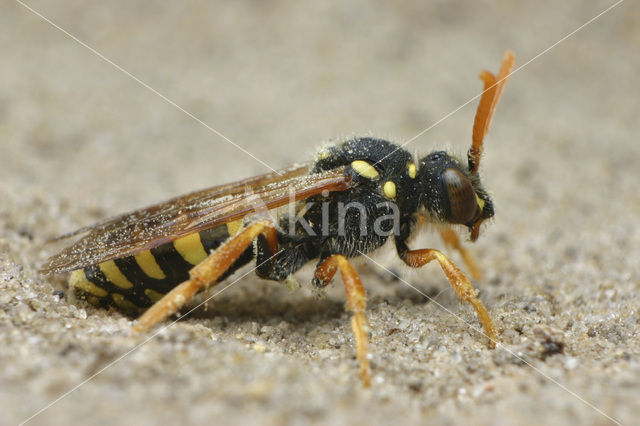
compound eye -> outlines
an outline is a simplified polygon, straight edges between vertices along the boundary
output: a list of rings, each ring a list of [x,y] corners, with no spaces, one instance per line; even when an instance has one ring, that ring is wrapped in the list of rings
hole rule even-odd
[[[471,224],[480,216],[481,212],[477,202],[476,195],[471,183],[467,177],[460,171],[452,168],[448,168],[443,172],[441,176],[445,186],[449,203],[451,216],[450,218],[452,223],[465,224]]]

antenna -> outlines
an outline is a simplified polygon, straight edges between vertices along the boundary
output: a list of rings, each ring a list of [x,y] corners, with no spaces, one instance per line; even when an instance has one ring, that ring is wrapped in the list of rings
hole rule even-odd
[[[511,51],[507,51],[504,55],[501,67],[497,76],[484,69],[480,74],[480,78],[484,81],[484,89],[477,109],[473,127],[472,140],[472,145],[468,152],[469,171],[474,174],[478,173],[479,164],[483,149],[483,140],[489,129],[490,123],[500,98],[505,85],[515,65],[515,56]]]

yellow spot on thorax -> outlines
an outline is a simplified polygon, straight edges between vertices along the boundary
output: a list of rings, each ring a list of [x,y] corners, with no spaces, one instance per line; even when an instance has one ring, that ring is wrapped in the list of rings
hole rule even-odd
[[[173,243],[174,247],[183,258],[184,260],[193,265],[197,265],[208,256],[202,244],[199,233],[195,233],[176,240]]]
[[[476,194],[475,194],[478,206],[480,207],[480,210],[482,210],[484,209],[485,201],[482,199]]]
[[[138,265],[146,275],[154,279],[162,280],[166,278],[166,276],[157,262],[154,256],[150,250],[145,250],[133,255]]]
[[[108,293],[107,291],[97,286],[88,280],[86,277],[84,270],[76,270],[71,273],[69,279],[69,288],[78,288],[87,293],[94,295],[98,297],[105,297]]]
[[[415,178],[417,174],[417,170],[416,165],[412,162],[408,162],[407,165],[408,173],[410,178]]]
[[[383,189],[384,195],[388,198],[392,199],[396,197],[396,186],[394,182],[392,181],[388,181],[384,183]]]
[[[120,270],[113,260],[101,263],[99,267],[107,279],[109,281],[115,285],[123,289],[129,289],[133,287],[133,285]]]
[[[371,165],[367,162],[362,160],[356,160],[351,163],[352,168],[360,175],[366,178],[371,179],[378,179],[380,176],[377,170]]]

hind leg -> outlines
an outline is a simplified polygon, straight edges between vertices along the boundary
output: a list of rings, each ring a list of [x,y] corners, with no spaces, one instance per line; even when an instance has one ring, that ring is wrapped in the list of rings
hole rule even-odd
[[[147,310],[138,320],[137,324],[132,328],[136,332],[146,331],[176,312],[183,306],[192,299],[195,294],[203,287],[208,287],[227,271],[244,251],[259,235],[263,234],[275,254],[277,249],[276,229],[270,221],[259,221],[248,226],[220,247],[199,264],[189,271],[190,279],[178,285]]]

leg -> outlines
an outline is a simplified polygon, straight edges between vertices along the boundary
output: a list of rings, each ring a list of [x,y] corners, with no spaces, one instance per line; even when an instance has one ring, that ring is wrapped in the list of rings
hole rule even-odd
[[[437,260],[457,295],[472,305],[476,312],[485,330],[486,335],[490,340],[491,347],[495,347],[497,340],[496,332],[491,319],[481,301],[477,296],[477,291],[471,284],[461,271],[445,256],[440,251],[433,249],[410,250],[402,257],[406,264],[413,267],[421,267],[433,260]]]
[[[371,382],[368,355],[368,333],[369,329],[367,320],[365,315],[366,301],[365,291],[361,281],[356,271],[344,255],[332,255],[323,261],[317,268],[315,274],[315,280],[318,282],[328,284],[335,274],[338,268],[340,269],[347,298],[347,305],[349,310],[353,312],[352,322],[352,328],[355,334],[357,349],[357,357],[360,364],[360,370],[361,378],[365,387],[369,387]]]
[[[276,231],[272,223],[267,221],[260,221],[250,225],[220,247],[203,261],[190,270],[190,279],[180,284],[174,288],[144,313],[133,328],[136,333],[146,331],[176,312],[196,294],[203,286],[207,287],[218,279],[235,261],[244,251],[260,234],[264,234],[271,245],[277,244],[274,239]]]
[[[439,232],[441,237],[445,244],[446,245],[458,251],[462,257],[464,262],[467,266],[470,272],[472,277],[476,280],[480,281],[482,278],[482,273],[480,269],[477,265],[472,256],[461,244],[457,234],[452,228],[447,228]]]

